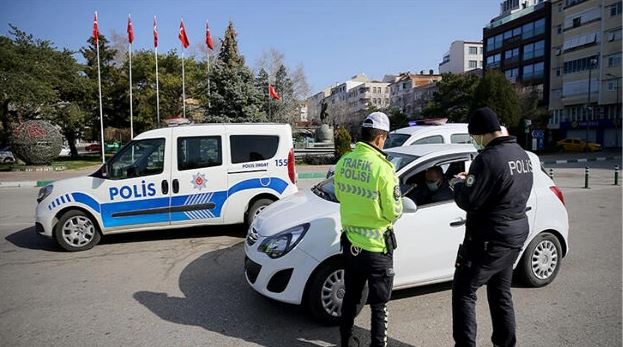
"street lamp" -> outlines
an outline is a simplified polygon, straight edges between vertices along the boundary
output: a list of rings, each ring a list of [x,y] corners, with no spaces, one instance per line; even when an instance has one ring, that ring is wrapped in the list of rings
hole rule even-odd
[[[620,96],[619,81],[621,78],[621,76],[616,76],[612,74],[608,73],[605,75],[611,78],[616,79],[617,85],[616,83],[616,88],[617,98],[614,119],[613,124],[614,122],[615,128],[615,147],[618,147],[618,130],[617,132],[618,124],[618,118],[620,102]]]
[[[589,62],[589,66],[588,67],[589,71],[588,84],[588,91],[587,108],[586,106],[588,112],[589,110],[591,115],[594,115],[593,110],[591,106],[591,77],[592,69],[596,66],[597,62],[597,58],[591,58]],[[589,135],[589,118],[587,113],[586,120],[586,144],[585,151],[588,151]]]

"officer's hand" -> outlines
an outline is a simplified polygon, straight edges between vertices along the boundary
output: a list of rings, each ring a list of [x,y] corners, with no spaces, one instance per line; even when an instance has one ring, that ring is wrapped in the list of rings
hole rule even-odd
[[[458,174],[460,175],[457,175],[449,181],[449,185],[453,190],[455,185],[456,184],[460,182],[464,182],[465,180],[465,175]]]

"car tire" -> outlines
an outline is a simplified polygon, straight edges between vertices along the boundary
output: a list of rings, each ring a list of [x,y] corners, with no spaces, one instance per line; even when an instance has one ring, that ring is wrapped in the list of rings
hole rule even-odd
[[[557,237],[548,232],[543,232],[535,237],[530,243],[525,250],[519,265],[521,272],[521,276],[526,284],[532,287],[542,287],[552,282],[557,275],[560,268],[562,257],[561,245]]]
[[[322,265],[314,273],[308,282],[308,287],[306,292],[305,303],[309,311],[314,318],[323,325],[332,326],[338,325],[341,320],[341,308],[344,291],[344,278],[343,280],[344,268],[340,261],[331,261]],[[358,315],[367,301],[368,291],[367,283],[363,290],[361,302],[357,306],[356,311],[356,315]]]
[[[274,202],[272,200],[264,198],[256,201],[251,205],[247,212],[245,216],[245,222],[247,226],[250,226],[259,213],[267,206]]]
[[[101,234],[96,221],[93,220],[91,216],[80,210],[70,210],[62,215],[55,227],[54,234],[55,239],[59,245],[64,249],[72,252],[88,250],[95,246],[101,239]]]

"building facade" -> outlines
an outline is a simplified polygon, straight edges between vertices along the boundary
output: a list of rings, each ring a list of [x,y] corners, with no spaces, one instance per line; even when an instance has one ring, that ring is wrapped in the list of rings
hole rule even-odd
[[[449,50],[445,53],[442,61],[439,65],[439,73],[453,73],[457,74],[483,67],[483,46],[482,42],[472,41],[455,41],[451,43]]]
[[[440,74],[434,74],[433,70],[429,70],[428,74],[425,74],[423,70],[418,74],[412,74],[409,72],[402,73],[389,85],[390,95],[389,94],[390,101],[389,108],[396,109],[408,115],[416,113],[416,100],[414,89],[423,86],[433,84],[442,78]]]
[[[320,116],[322,109],[322,105],[323,101],[326,97],[330,95],[331,91],[331,87],[328,87],[306,99],[307,113],[307,117],[309,121],[317,120],[318,121],[320,120]]]
[[[512,12],[508,15],[497,17],[483,29],[484,55],[484,74],[490,70],[496,69],[504,73],[509,81],[522,87],[534,89],[539,97],[539,106],[546,106],[549,101],[550,54],[548,49],[551,45],[551,2],[541,2]]]
[[[603,147],[621,147],[621,50],[621,22],[622,2],[618,0],[554,0],[552,4],[552,40],[551,55],[552,71],[550,79],[551,90],[549,103],[550,117],[548,126],[555,140],[565,138],[576,138],[602,144]]]

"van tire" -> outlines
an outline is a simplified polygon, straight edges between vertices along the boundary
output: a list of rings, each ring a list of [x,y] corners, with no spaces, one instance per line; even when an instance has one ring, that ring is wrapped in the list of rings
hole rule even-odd
[[[63,214],[54,229],[54,237],[59,246],[68,251],[72,252],[88,250],[98,244],[101,239],[101,234],[97,222],[88,214],[80,210],[70,210]]]
[[[247,226],[250,226],[258,214],[267,206],[273,203],[273,200],[267,199],[268,198],[264,198],[260,199],[256,200],[258,201],[253,202],[245,215],[245,222]]]

